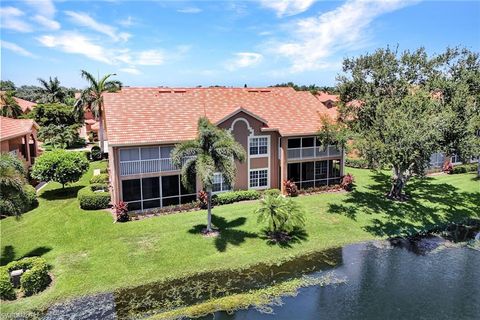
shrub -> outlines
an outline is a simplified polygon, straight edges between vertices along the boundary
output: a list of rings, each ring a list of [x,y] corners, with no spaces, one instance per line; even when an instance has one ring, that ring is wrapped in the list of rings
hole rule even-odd
[[[345,161],[345,166],[355,168],[361,168],[366,169],[370,168],[370,167],[367,160],[359,158],[357,159],[346,158]]]
[[[442,171],[448,174],[451,174],[453,170],[453,164],[450,162],[448,162],[444,164],[442,168]]]
[[[477,169],[477,164],[465,164],[463,165],[453,166],[453,169],[451,170],[451,174],[457,174],[471,172],[475,172]]]
[[[108,168],[101,168],[100,171],[100,173],[103,173],[108,174]]]
[[[287,180],[283,182],[287,195],[291,197],[295,197],[298,196],[298,189],[296,185],[293,181],[289,180]]]
[[[84,152],[84,153],[86,157],[88,160],[92,160],[91,155],[91,151],[87,150],[85,151]]]
[[[202,190],[198,193],[198,199],[200,203],[200,208],[205,209],[208,207],[208,193],[206,191]]]
[[[25,198],[25,203],[24,212],[31,210],[39,205],[38,204],[36,189],[32,186],[28,184],[24,186]]]
[[[308,194],[312,194],[330,191],[338,190],[342,189],[341,185],[339,184],[329,184],[331,185],[326,185],[322,186],[307,188],[298,190],[298,193],[303,195]]]
[[[130,220],[130,216],[128,214],[128,204],[122,201],[118,202],[117,202],[113,207],[115,211],[116,219],[117,222],[126,222]]]
[[[106,173],[101,173],[101,174],[93,176],[90,180],[90,184],[97,184],[101,183],[105,184],[109,182],[109,175]]]
[[[10,278],[9,273],[6,267],[0,267],[0,299],[7,300],[13,300],[17,297],[16,296],[14,289],[10,281]]]
[[[353,189],[354,181],[355,181],[353,175],[352,175],[349,173],[346,174],[348,175],[344,175],[341,182],[341,187],[347,191],[351,191]]]
[[[91,149],[91,154],[92,160],[97,161],[102,159],[103,157],[101,150],[102,149],[98,146],[93,146]]]
[[[270,195],[277,196],[281,195],[281,191],[279,189],[271,188],[273,189],[268,189],[264,191],[264,197],[266,197]]]
[[[27,296],[37,293],[43,290],[47,287],[51,280],[48,274],[48,265],[45,259],[38,257],[28,257],[17,261],[13,261],[6,265],[5,269],[8,277],[9,277],[9,272],[16,270],[23,269],[25,272],[21,275],[20,280],[21,287]]]
[[[105,184],[93,184],[83,188],[78,191],[77,198],[79,202],[81,208],[85,210],[92,210],[103,209],[107,208],[110,204],[111,199],[110,194],[107,190],[108,190],[108,186]]]
[[[62,184],[62,188],[68,183],[78,181],[87,170],[89,166],[88,160],[87,160],[83,152],[73,152],[59,149],[50,152],[46,152],[37,158],[33,166],[31,174],[33,178],[43,181],[55,181]]]
[[[254,211],[258,216],[258,223],[267,222],[267,230],[270,236],[279,239],[285,239],[283,234],[287,234],[298,228],[302,230],[305,226],[305,213],[302,207],[292,199],[283,197],[279,195],[269,195],[260,201],[260,207]]]
[[[239,191],[234,191],[226,192],[214,195],[212,198],[212,203],[215,205],[222,205],[247,200],[255,200],[260,198],[260,194],[258,191],[254,190],[237,190]]]

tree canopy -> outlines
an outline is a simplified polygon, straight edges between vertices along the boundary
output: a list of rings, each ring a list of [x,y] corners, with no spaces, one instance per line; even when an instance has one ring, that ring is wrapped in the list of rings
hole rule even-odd
[[[77,182],[88,169],[89,163],[84,153],[67,151],[61,149],[57,149],[43,154],[37,158],[32,168],[32,172],[31,173],[32,177],[41,181],[54,181],[62,184],[62,188],[68,183]]]
[[[356,145],[362,155],[373,166],[380,167],[389,166],[393,171],[391,191],[387,194],[392,198],[400,199],[404,197],[402,191],[409,178],[414,174],[423,175],[428,166],[431,154],[437,151],[440,146],[442,115],[439,111],[439,102],[435,97],[429,81],[440,74],[441,61],[437,56],[429,57],[423,48],[413,51],[400,52],[388,48],[377,50],[373,53],[354,58],[346,58],[343,63],[343,74],[338,77],[340,94],[342,104],[340,108],[340,119],[351,131],[351,137],[356,141]]]

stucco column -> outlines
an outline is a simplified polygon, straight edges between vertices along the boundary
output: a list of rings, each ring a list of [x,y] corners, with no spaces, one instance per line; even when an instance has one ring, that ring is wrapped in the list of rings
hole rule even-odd
[[[285,194],[285,187],[283,183],[287,178],[287,146],[288,139],[283,137],[280,138],[281,142],[281,147],[280,168],[280,183],[282,194]]]
[[[28,165],[29,165],[33,164],[31,162],[30,152],[29,141],[29,133],[27,136],[26,134],[24,138],[25,140],[26,157],[26,158]]]
[[[108,167],[109,172],[109,176],[111,188],[111,200],[113,204],[114,204],[120,201],[120,182],[119,175],[120,173],[118,169],[118,155],[117,148],[114,148],[109,146],[109,169]]]

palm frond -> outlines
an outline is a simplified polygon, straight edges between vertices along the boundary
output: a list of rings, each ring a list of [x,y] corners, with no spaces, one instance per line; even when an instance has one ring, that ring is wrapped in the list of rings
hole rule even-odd
[[[176,145],[174,149],[172,150],[171,155],[173,165],[180,167],[182,164],[182,159],[186,157],[195,156],[201,153],[201,150],[199,146],[198,141],[194,140],[190,140],[192,141],[187,141]]]
[[[205,188],[211,188],[213,181],[213,177],[216,170],[215,163],[209,153],[203,153],[198,155],[195,163],[196,165],[195,167],[197,175]]]

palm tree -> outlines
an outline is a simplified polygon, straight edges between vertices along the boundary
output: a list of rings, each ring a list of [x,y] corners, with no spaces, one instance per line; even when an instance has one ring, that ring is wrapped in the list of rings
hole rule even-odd
[[[74,105],[76,109],[82,108],[82,109],[86,108],[90,109],[95,117],[99,122],[99,141],[102,154],[104,153],[104,130],[103,115],[104,111],[103,98],[103,93],[108,92],[115,92],[121,89],[122,83],[117,80],[109,80],[110,76],[114,76],[117,74],[108,74],[96,79],[92,74],[84,70],[81,70],[81,76],[89,83],[89,87],[82,91],[81,96]]]
[[[6,92],[1,92],[0,96],[0,100],[1,110],[0,112],[1,116],[13,118],[17,118],[22,114],[22,110],[21,108],[16,101],[13,95],[14,91],[8,91]]]
[[[172,161],[174,165],[181,168],[181,173],[182,183],[186,189],[192,189],[196,177],[198,177],[207,193],[208,211],[208,220],[206,232],[208,233],[212,232],[211,217],[211,197],[214,174],[218,172],[222,174],[226,184],[233,185],[236,175],[236,169],[235,160],[243,162],[245,158],[245,151],[242,145],[237,142],[230,133],[217,127],[211,123],[205,116],[198,120],[198,136],[195,140],[189,141],[176,145],[172,153]]]
[[[64,89],[60,86],[60,82],[56,76],[53,80],[50,76],[48,81],[41,78],[36,79],[40,82],[41,86],[39,91],[42,96],[41,101],[43,103],[64,103],[66,96]]]
[[[25,175],[25,169],[19,159],[7,153],[2,153],[0,156],[0,211],[2,214],[13,215],[19,215],[22,211],[22,205],[25,201],[25,193],[23,188],[26,182]]]
[[[305,223],[304,212],[303,208],[290,198],[286,198],[282,195],[268,194],[260,201],[260,207],[254,211],[258,216],[258,223],[265,222],[268,224],[267,231],[272,238],[282,238],[283,234],[287,234],[297,228],[304,228]]]

